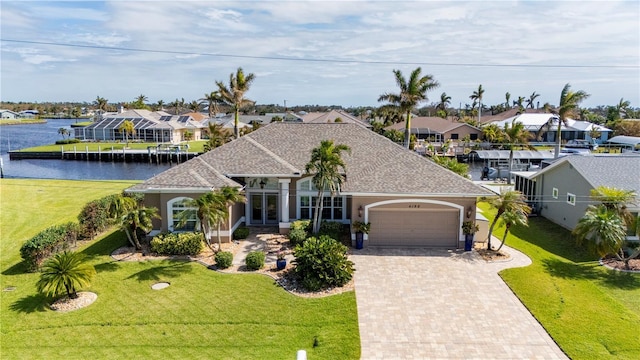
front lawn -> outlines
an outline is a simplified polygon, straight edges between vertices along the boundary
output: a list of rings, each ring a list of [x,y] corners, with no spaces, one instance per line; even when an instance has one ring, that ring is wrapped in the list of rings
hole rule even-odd
[[[175,261],[116,262],[109,255],[112,250],[127,242],[119,232],[108,233],[82,249],[96,268],[98,275],[88,290],[98,294],[97,301],[88,307],[68,313],[57,313],[46,308],[47,299],[35,292],[36,274],[24,273],[18,251],[22,243],[40,230],[57,223],[73,220],[85,202],[130,186],[133,182],[112,182],[13,180],[2,179],[0,183],[2,235],[1,239],[2,289],[15,286],[15,290],[0,293],[1,354],[3,359],[44,358],[96,359],[107,358],[172,358],[205,359],[253,358],[268,359],[294,358],[297,350],[306,348],[309,358],[341,359],[358,358],[360,353],[355,294],[351,292],[320,299],[301,298],[287,293],[266,276],[255,274],[220,274],[196,263]],[[171,286],[162,290],[152,290],[150,285],[159,281],[169,282]],[[316,338],[318,347],[313,347]]]
[[[573,359],[640,359],[640,274],[621,273],[599,266],[597,258],[575,245],[569,231],[543,218],[530,218],[528,228],[516,227],[509,236],[506,244],[526,253],[534,262],[528,267],[505,270],[499,274],[566,353]],[[502,235],[504,228],[495,230],[494,235]],[[481,204],[482,209],[487,213],[487,204]],[[499,317],[499,306],[496,311]]]

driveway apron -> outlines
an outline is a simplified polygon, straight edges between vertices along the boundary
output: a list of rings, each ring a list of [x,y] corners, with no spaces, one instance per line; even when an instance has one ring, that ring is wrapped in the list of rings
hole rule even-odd
[[[531,263],[529,258],[513,249],[506,249],[512,256],[507,262],[486,263],[476,252],[459,252],[429,249],[382,249],[368,248],[354,252],[352,258],[356,266],[355,279],[362,359],[564,359],[568,358],[496,273],[504,268],[525,266]]]

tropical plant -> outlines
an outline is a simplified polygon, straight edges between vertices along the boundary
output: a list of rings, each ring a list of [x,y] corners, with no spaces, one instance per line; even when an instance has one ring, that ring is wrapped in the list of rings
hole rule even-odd
[[[200,234],[196,232],[186,232],[182,233],[162,233],[153,237],[150,243],[150,250],[155,253],[163,255],[197,255],[202,251],[203,243]]]
[[[479,226],[473,221],[464,221],[461,227],[464,235],[472,235],[479,231]]]
[[[509,150],[509,173],[511,174],[513,162],[513,154],[515,146],[529,146],[528,140],[531,136],[531,133],[527,130],[525,128],[522,122],[518,121],[517,117],[512,120],[511,126],[507,123],[505,123],[504,128],[502,132],[503,136],[503,139],[506,143]],[[511,175],[508,178],[508,184],[511,184]]]
[[[249,270],[253,271],[261,269],[264,265],[265,261],[265,253],[261,251],[252,251],[247,254],[247,255],[245,259],[246,268]]]
[[[451,102],[451,96],[448,96],[444,91],[441,95],[439,104],[437,105],[437,109],[441,110],[443,116],[439,116],[446,119],[448,115],[448,111],[447,109]]]
[[[135,246],[136,250],[141,250],[142,248],[138,238],[138,231],[142,230],[145,234],[152,230],[153,226],[152,220],[155,218],[160,218],[157,208],[153,207],[139,207],[137,206],[120,216],[119,224],[122,231],[126,234],[127,238],[132,245]]]
[[[505,95],[506,102],[505,103],[505,108],[507,109],[511,108],[510,100],[511,96],[512,95],[508,92],[506,92]]]
[[[231,252],[221,251],[215,254],[215,262],[217,267],[221,269],[225,269],[230,267],[233,263],[233,253]]]
[[[294,272],[301,280],[302,285],[310,291],[316,291],[323,288],[332,287],[341,287],[351,280],[354,270],[354,263],[348,260],[347,251],[347,247],[330,237],[323,235],[318,238],[314,237],[310,237],[301,245],[297,245],[294,249],[295,265]]]
[[[311,159],[306,165],[305,169],[306,173],[313,176],[312,181],[318,190],[318,196],[316,202],[313,223],[313,233],[317,234],[320,228],[320,224],[322,219],[323,195],[326,190],[330,191],[332,198],[338,192],[345,179],[346,165],[341,156],[343,151],[350,154],[351,149],[347,145],[341,144],[335,145],[333,140],[322,140],[320,146],[311,150]]]
[[[118,129],[122,132],[123,136],[123,137],[126,141],[126,145],[128,148],[129,141],[129,137],[131,136],[135,136],[136,132],[134,123],[130,120],[124,120],[122,124],[120,125]]]
[[[70,133],[69,130],[63,127],[62,127],[58,129],[57,133],[60,134],[64,140],[66,135],[67,137]]]
[[[427,100],[427,92],[439,86],[439,83],[433,79],[433,75],[421,76],[421,68],[419,67],[412,71],[408,81],[404,77],[400,70],[393,70],[396,82],[399,88],[399,94],[387,93],[380,95],[378,101],[386,101],[398,108],[399,112],[405,114],[405,128],[404,145],[408,150],[410,142],[410,131],[411,113],[416,106],[421,102]]]
[[[105,112],[107,111],[108,101],[108,100],[99,96],[97,96],[96,101],[95,99],[94,103],[96,106],[100,113],[100,115]]]
[[[245,93],[248,92],[251,85],[256,76],[252,73],[245,75],[242,68],[240,66],[237,70],[235,76],[232,72],[230,75],[228,88],[222,81],[216,81],[220,98],[223,102],[230,106],[234,112],[234,135],[236,139],[240,137],[239,128],[239,114],[241,109],[247,106],[254,104],[254,101],[245,98]]]
[[[82,109],[81,111],[80,107],[75,107],[71,110],[71,114],[76,120],[77,123],[77,118],[79,118],[82,114]]]
[[[583,91],[572,91],[569,83],[567,83],[561,92],[559,107],[553,112],[557,114],[557,118],[553,119],[557,122],[557,127],[556,142],[554,152],[554,157],[558,158],[560,153],[562,125],[567,125],[567,121],[571,116],[575,116],[579,105],[582,101],[590,96],[590,95]],[[549,129],[552,124],[551,120],[539,130],[538,138],[543,133]]]
[[[513,225],[517,225],[528,226],[528,216],[531,212],[531,208],[527,206],[520,209],[513,209],[505,211],[502,215],[501,218],[505,226],[504,234],[501,242],[499,246],[495,251],[499,252],[506,241],[507,236],[510,230]]]
[[[188,106],[189,110],[193,112],[199,112],[200,110],[200,104],[199,102],[195,100],[188,104]]]
[[[354,221],[353,224],[353,228],[355,232],[361,232],[364,234],[368,234],[370,230],[371,224],[370,222]]]
[[[482,135],[484,140],[492,144],[499,143],[503,141],[504,135],[501,128],[496,124],[492,123],[482,127]]]
[[[628,227],[632,226],[634,222],[634,216],[628,209],[628,204],[634,204],[636,193],[632,190],[627,190],[604,186],[599,186],[590,190],[590,198],[595,201],[597,201],[609,209],[615,211]]]
[[[223,129],[223,125],[221,124],[212,123],[211,120],[208,124],[208,141],[204,144],[203,149],[206,152],[223,145],[228,142],[233,141],[233,136]]]
[[[529,97],[526,101],[528,109],[529,108],[534,109],[535,105],[535,101],[539,96],[540,98],[540,94],[539,94],[534,91]]]
[[[86,263],[82,254],[69,251],[65,251],[57,254],[43,264],[41,275],[36,285],[38,291],[49,296],[57,296],[65,291],[69,298],[77,298],[77,289],[89,285],[96,274],[94,267]]]
[[[488,198],[484,198],[483,201],[486,201],[492,208],[497,210],[493,220],[490,225],[488,233],[487,249],[492,250],[491,241],[493,230],[496,224],[505,212],[514,213],[523,213],[528,214],[532,211],[527,204],[524,196],[520,191],[514,190],[503,190],[499,196]]]
[[[473,101],[478,103],[478,120],[477,125],[479,126],[481,123],[481,119],[482,105],[483,95],[485,91],[482,87],[481,83],[477,90],[473,91],[472,95],[470,97]]]
[[[469,165],[464,163],[458,162],[455,158],[451,158],[444,156],[433,155],[431,158],[435,163],[445,168],[450,170],[463,177],[467,177],[469,170]]]
[[[164,101],[160,99],[160,100],[157,101],[156,106],[156,111],[163,111],[164,109]]]
[[[618,115],[618,118],[627,118],[630,106],[630,102],[621,98],[619,102],[615,107],[616,111]]]
[[[219,91],[213,91],[208,94],[205,94],[203,98],[199,99],[199,101],[200,101],[207,104],[208,111],[208,115],[210,119],[214,117],[218,112],[218,105],[221,101],[222,102]]]

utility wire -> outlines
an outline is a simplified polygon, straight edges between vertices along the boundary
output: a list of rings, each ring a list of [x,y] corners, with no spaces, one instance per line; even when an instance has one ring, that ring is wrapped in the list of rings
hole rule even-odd
[[[420,62],[376,61],[359,60],[337,59],[302,58],[283,57],[271,56],[261,56],[230,54],[209,53],[180,51],[133,48],[100,46],[98,45],[87,45],[51,42],[9,39],[0,38],[0,41],[12,43],[30,44],[93,49],[110,50],[151,53],[181,55],[192,55],[213,57],[236,58],[268,60],[331,63],[370,64],[399,65],[440,66],[474,67],[495,68],[502,68],[506,67],[513,68],[582,68],[589,69],[598,68],[621,69],[639,69],[640,65],[566,65],[552,64],[548,65],[534,64],[495,64],[473,63],[454,63]]]

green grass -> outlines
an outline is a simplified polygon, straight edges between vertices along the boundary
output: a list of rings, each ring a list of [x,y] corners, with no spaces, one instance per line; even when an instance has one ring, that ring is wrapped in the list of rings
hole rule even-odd
[[[46,120],[40,119],[0,119],[0,125],[12,125],[29,124],[33,124],[46,123]]]
[[[599,265],[596,257],[575,245],[569,231],[542,218],[530,218],[529,227],[516,227],[507,240],[507,244],[525,253],[534,261],[529,267],[504,270],[500,275],[508,285],[566,353],[573,359],[640,359],[640,274],[623,273],[609,270]],[[504,229],[500,228],[494,232],[501,235]],[[486,214],[487,204],[481,204]]]
[[[113,147],[113,150],[121,150],[126,146],[126,142],[84,142],[82,143],[60,145],[54,144],[21,149],[20,152],[61,152],[61,147],[66,151],[74,151],[83,152],[87,150],[90,151],[110,151]],[[195,152],[202,153],[204,149],[205,140],[184,142],[180,144],[190,144],[189,152],[193,153]],[[145,150],[150,146],[156,147],[159,143],[150,143],[146,142],[142,143],[138,142],[131,142],[127,145],[130,149]]]
[[[109,256],[112,250],[127,242],[119,232],[108,233],[82,249],[96,268],[98,275],[88,290],[98,294],[98,299],[89,307],[67,313],[59,313],[49,310],[46,305],[51,301],[35,291],[38,274],[24,273],[18,251],[22,243],[42,229],[57,223],[73,220],[84,203],[107,194],[119,192],[133,182],[100,182],[2,179],[0,183],[0,198],[2,287],[15,286],[15,291],[0,293],[0,352],[2,359],[55,358],[83,359],[119,358],[270,359],[293,358],[298,349],[306,349],[310,359],[346,359],[359,357],[359,336],[354,292],[318,299],[298,298],[277,287],[270,278],[256,274],[222,274],[212,271],[197,263],[173,261],[117,262]],[[152,290],[151,285],[158,281],[170,281],[171,287],[158,291]],[[317,337],[320,346],[313,348],[313,340]]]

